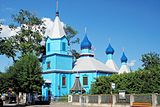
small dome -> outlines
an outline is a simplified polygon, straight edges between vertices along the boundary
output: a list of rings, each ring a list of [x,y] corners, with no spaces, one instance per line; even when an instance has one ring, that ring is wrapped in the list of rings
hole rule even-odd
[[[124,55],[124,51],[123,54],[121,58],[121,64],[123,62],[127,63],[127,59],[128,60],[125,54]]]
[[[114,54],[114,50],[110,44],[109,44],[106,50],[106,54]]]
[[[81,43],[81,49],[91,49],[92,45],[90,41],[89,42],[88,38],[86,34],[82,42]]]

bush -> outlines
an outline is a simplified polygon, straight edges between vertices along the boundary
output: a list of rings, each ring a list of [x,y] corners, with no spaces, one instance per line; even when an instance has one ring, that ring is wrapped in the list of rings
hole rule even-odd
[[[116,86],[115,90],[113,90],[113,93],[118,93],[119,90],[126,90],[126,93],[137,93],[135,94],[144,93],[159,93],[160,91],[160,68],[158,67],[159,68],[155,68],[148,70],[139,70],[134,72],[121,74],[120,75],[116,74],[115,74],[111,76],[107,76],[109,77],[104,76],[97,78],[96,77],[96,81],[92,83],[90,92],[92,93],[90,94],[109,94],[111,90],[111,84],[109,83],[113,82],[117,85]]]

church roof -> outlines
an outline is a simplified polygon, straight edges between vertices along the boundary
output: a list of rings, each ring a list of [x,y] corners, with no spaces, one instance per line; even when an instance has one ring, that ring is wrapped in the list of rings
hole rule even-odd
[[[73,87],[70,89],[71,93],[73,92],[78,93],[76,92],[80,92],[84,93],[86,91],[82,88],[79,78],[79,76],[76,76]]]
[[[125,73],[129,73],[130,71],[130,70],[127,64],[122,65],[124,64],[122,64],[120,69],[118,73],[120,74]]]
[[[62,21],[61,23],[59,16],[56,16],[54,22],[53,23],[53,27],[50,35],[48,36],[53,39],[61,38],[66,35],[66,34],[63,27],[64,27],[64,25]]]
[[[74,69],[73,67],[73,72],[79,72],[77,71],[81,72],[94,71],[108,72],[113,73],[118,73],[116,71],[106,66],[106,65],[92,57],[82,57],[80,58],[79,58],[75,64]]]
[[[109,44],[106,50],[106,54],[114,54],[114,50],[110,44]]]
[[[107,60],[106,65],[107,67],[112,69],[118,72],[119,69],[113,60]]]
[[[88,38],[86,34],[82,42],[81,43],[81,49],[91,49],[92,45],[90,41],[89,42]]]

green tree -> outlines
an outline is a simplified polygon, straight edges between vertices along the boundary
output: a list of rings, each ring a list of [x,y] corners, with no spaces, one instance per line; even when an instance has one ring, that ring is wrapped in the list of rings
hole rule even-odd
[[[154,52],[149,52],[151,53],[143,54],[141,60],[143,63],[143,65],[141,65],[145,68],[143,69],[148,69],[155,68],[159,66],[160,66],[160,55]]]
[[[15,58],[16,56],[17,48],[15,44],[14,45],[15,41],[13,37],[9,37],[11,38],[0,38],[0,55],[6,55],[9,59],[11,57],[15,63],[16,60]]]
[[[93,94],[108,94],[112,91],[110,89],[111,83],[111,82],[110,78],[103,76],[100,77],[95,79],[96,81],[92,83],[90,92]]]
[[[74,39],[76,40],[72,40],[77,34],[78,32],[70,26],[68,25],[67,24],[64,28],[65,31],[67,36],[66,36],[69,42],[69,45],[77,43],[79,43],[80,39],[78,38]]]
[[[41,74],[42,72],[39,60],[38,59],[36,56],[30,53],[28,54],[26,54],[21,57],[17,62],[12,65],[14,66],[10,66],[7,73],[9,73],[13,76],[11,76],[11,80],[15,83],[17,84],[12,84],[12,86],[10,87],[12,87],[14,91],[19,92],[24,92],[29,93],[29,92],[31,93],[35,91],[41,92],[41,87],[43,83],[44,82],[42,77]]]
[[[7,91],[9,88],[13,83],[12,78],[11,80],[12,75],[9,73],[1,73],[0,76],[0,93],[4,92],[8,92]]]
[[[2,55],[6,55],[7,57],[11,57],[15,63],[17,56],[16,58],[16,53],[18,52],[22,54],[26,54],[28,52],[32,52],[34,51],[38,56],[41,52],[41,50],[42,48],[40,44],[42,40],[43,37],[41,36],[44,34],[45,28],[43,25],[44,24],[41,20],[41,19],[36,16],[32,13],[28,11],[24,10],[20,10],[18,14],[13,15],[12,17],[15,23],[8,26],[12,29],[10,30],[14,30],[18,28],[19,30],[16,35],[11,36],[13,37],[5,38],[0,38],[0,54]],[[69,41],[70,51],[74,57],[79,58],[79,54],[76,50],[71,47],[74,44],[79,43],[80,39],[75,37],[77,33],[78,32],[71,27],[72,26],[66,25],[68,26],[64,27],[65,31],[66,32],[68,41]],[[0,25],[0,30],[1,32],[2,28]]]
[[[74,44],[79,44],[80,43],[80,39],[79,38],[75,38],[75,37],[77,35],[78,32],[75,29],[68,25],[64,27],[64,30],[65,30],[67,36],[66,36],[68,40],[69,43],[69,46],[70,46],[70,51],[74,57],[77,59],[80,57],[80,54],[76,50],[72,48],[72,45],[74,45]],[[75,39],[74,38],[75,38]]]
[[[141,56],[143,57],[142,61],[144,62],[143,67],[144,65],[144,69],[140,69],[134,72],[121,74],[116,74],[109,76],[104,77],[100,77],[96,78],[96,81],[92,83],[91,88],[91,93],[94,94],[109,94],[110,86],[109,88],[109,83],[114,82],[116,85],[116,89],[115,87],[114,93],[118,93],[119,90],[126,90],[127,93],[138,93],[136,94],[145,93],[159,93],[160,91],[160,73],[159,54],[155,53],[148,53]]]
[[[43,24],[43,23],[40,18],[39,18],[32,13],[29,12],[25,10],[20,10],[19,13],[12,16],[12,17],[14,21],[16,23],[8,26],[12,29],[11,30],[15,29],[19,29],[19,30],[16,35],[12,35],[11,37],[7,38],[0,38],[0,53],[1,55],[5,55],[12,58],[15,63],[16,59],[16,53],[18,52],[23,55],[24,54],[28,53],[28,52],[32,53],[32,52],[36,53],[36,55],[40,54],[40,49],[41,45],[40,44],[42,40],[42,34],[44,33],[44,29],[46,29],[42,26]]]

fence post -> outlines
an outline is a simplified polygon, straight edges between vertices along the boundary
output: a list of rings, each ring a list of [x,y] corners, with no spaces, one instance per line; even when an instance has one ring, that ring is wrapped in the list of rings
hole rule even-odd
[[[113,107],[116,103],[116,95],[112,95],[112,101]]]
[[[152,94],[152,107],[156,107],[157,103],[157,95],[156,94]]]
[[[72,102],[72,95],[68,95],[68,102]]]
[[[82,95],[79,95],[79,100],[80,106],[82,103],[82,98],[81,100]]]
[[[98,104],[101,104],[101,95],[98,95]]]
[[[87,94],[86,96],[86,104],[88,104],[89,100],[89,98]]]
[[[134,95],[132,93],[130,96],[130,104],[131,106],[134,101]]]

